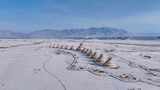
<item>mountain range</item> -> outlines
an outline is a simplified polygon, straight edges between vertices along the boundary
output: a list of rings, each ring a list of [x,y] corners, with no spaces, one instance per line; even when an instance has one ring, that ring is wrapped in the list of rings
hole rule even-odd
[[[5,30],[0,30],[0,39],[26,39],[39,38],[50,39],[54,38],[69,39],[100,39],[126,39],[143,40],[155,40],[160,39],[160,34],[156,33],[131,33],[126,31],[128,30],[114,28],[106,27],[101,27],[99,28],[95,27],[91,27],[93,28],[79,29],[65,29],[61,30],[49,29],[37,30],[33,32],[28,33],[24,33],[16,32]]]
[[[107,27],[95,28],[97,27],[91,27],[93,28],[81,29],[68,29],[58,30],[50,29],[38,30],[33,32],[27,33],[22,33],[10,31],[0,30],[0,38],[111,38],[115,37],[113,38],[122,37],[127,37],[129,34],[126,30],[122,29],[111,28]]]

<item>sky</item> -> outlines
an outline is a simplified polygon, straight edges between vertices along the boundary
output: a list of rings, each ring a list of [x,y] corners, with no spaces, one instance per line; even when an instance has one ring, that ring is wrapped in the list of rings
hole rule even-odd
[[[0,30],[11,30],[21,32],[28,32],[45,29],[62,29],[79,28],[100,27],[110,27],[129,30],[127,31],[131,32],[138,33],[160,33],[160,0],[0,0]]]

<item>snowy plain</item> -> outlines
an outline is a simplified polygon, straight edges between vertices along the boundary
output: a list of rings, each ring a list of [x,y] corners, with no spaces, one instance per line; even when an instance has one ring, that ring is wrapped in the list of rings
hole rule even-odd
[[[94,64],[94,62],[82,53],[76,51],[60,49],[56,48],[49,48],[50,45],[55,44],[73,46],[77,47],[83,40],[61,39],[1,39],[0,42],[0,90],[160,90],[160,41],[148,41],[138,40],[140,41],[132,40],[86,40],[83,45],[83,47],[89,48],[99,53],[103,53],[106,57],[111,55],[112,59],[111,61],[121,67],[118,69],[112,69]],[[70,67],[74,57],[71,55],[75,55],[77,61],[72,69]],[[127,75],[127,78],[120,77],[124,74]]]

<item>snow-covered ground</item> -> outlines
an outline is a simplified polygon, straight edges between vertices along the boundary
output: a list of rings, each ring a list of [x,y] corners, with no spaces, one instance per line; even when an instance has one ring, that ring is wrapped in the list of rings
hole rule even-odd
[[[67,50],[55,48],[49,48],[50,45],[55,43],[57,44],[64,45],[73,46],[77,47],[82,40],[72,40],[44,39],[45,40],[37,39],[4,39],[0,41],[0,90],[160,90],[160,41],[152,41],[120,40],[86,40],[83,45],[83,47],[89,48],[98,53],[103,53],[106,57],[111,56],[112,58],[111,62],[120,66],[120,69],[111,69],[107,67],[100,66],[94,63],[92,59],[89,59],[86,55],[76,51]],[[76,63],[73,64],[74,60],[76,60]],[[124,79],[123,75],[127,75]]]

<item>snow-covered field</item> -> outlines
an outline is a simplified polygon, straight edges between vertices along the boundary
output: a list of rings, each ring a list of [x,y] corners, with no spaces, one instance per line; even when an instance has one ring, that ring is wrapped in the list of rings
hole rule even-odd
[[[55,43],[57,44],[77,47],[83,40],[58,40],[46,39],[42,40],[38,39],[4,39],[0,41],[0,90],[160,90],[160,41],[147,41],[125,40],[86,40],[83,45],[83,47],[89,48],[98,53],[101,53],[105,55],[105,57],[111,56],[112,58],[111,62],[115,64],[121,67],[117,69],[111,69],[105,66],[101,66],[94,63],[92,59],[88,58],[86,55],[81,53],[77,51],[69,50],[54,48],[49,48],[49,46]]]

